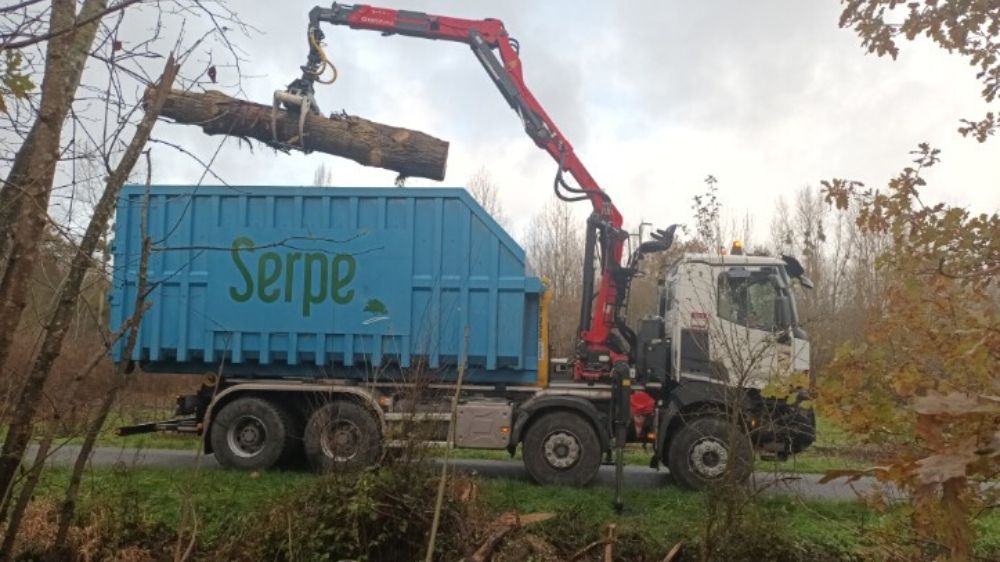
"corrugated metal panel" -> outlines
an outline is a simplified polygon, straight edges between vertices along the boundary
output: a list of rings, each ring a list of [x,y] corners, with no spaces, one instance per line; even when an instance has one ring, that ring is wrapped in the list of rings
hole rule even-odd
[[[539,279],[526,275],[525,252],[463,189],[157,186],[150,189],[147,220],[154,249],[149,261],[152,308],[142,320],[139,343],[132,356],[148,370],[179,372],[211,372],[224,362],[224,372],[263,376],[362,378],[404,376],[419,366],[444,378],[452,377],[463,346],[465,327],[469,327],[469,382],[530,383],[537,378]],[[133,314],[141,244],[140,225],[145,189],[128,185],[120,196],[115,234],[112,324],[116,329]],[[116,361],[122,353],[121,343],[115,350]]]

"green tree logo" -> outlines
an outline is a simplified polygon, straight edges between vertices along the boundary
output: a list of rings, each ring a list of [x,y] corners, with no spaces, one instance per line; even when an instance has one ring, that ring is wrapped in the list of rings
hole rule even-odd
[[[363,310],[374,315],[388,315],[388,310],[385,304],[380,300],[376,298],[368,300]]]

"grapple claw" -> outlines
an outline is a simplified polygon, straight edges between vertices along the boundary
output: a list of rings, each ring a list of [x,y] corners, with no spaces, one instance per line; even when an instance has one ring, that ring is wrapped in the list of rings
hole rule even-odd
[[[271,128],[274,145],[280,147],[293,147],[293,144],[278,139],[277,130],[277,112],[283,107],[290,112],[297,110],[299,114],[298,125],[298,148],[305,152],[309,152],[305,145],[304,128],[306,117],[311,111],[320,112],[311,95],[304,95],[282,90],[276,90],[273,95],[273,101],[271,117]]]

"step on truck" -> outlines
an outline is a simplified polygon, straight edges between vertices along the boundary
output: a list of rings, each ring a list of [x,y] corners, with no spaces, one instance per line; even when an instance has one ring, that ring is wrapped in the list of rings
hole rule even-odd
[[[444,442],[450,426],[450,404],[461,362],[466,364],[454,431],[454,447],[514,451],[520,446],[526,470],[539,483],[586,485],[616,444],[647,443],[653,467],[666,466],[680,484],[697,488],[728,475],[745,478],[756,452],[780,458],[802,450],[814,440],[814,417],[791,398],[764,398],[764,387],[808,370],[808,342],[798,324],[791,286],[803,273],[792,258],[685,255],[663,275],[658,301],[633,330],[622,332],[622,382],[575,379],[572,360],[550,359],[547,332],[549,294],[542,280],[527,273],[524,250],[462,189],[255,187],[126,186],[117,210],[111,312],[114,329],[134,315],[143,237],[154,240],[147,273],[149,309],[141,320],[137,344],[127,358],[121,341],[114,350],[116,360],[133,362],[149,373],[205,374],[208,380],[196,393],[179,398],[178,418],[121,429],[123,434],[160,430],[185,431],[202,435],[204,450],[226,468],[261,470],[303,458],[318,471],[369,466],[400,441]],[[735,440],[730,430],[737,409],[741,433]],[[617,424],[624,424],[624,439],[616,437]]]

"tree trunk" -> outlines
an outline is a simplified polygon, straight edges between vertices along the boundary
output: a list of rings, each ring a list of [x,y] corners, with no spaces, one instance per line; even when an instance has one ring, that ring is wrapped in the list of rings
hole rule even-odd
[[[12,218],[0,217],[0,240],[9,240],[9,246],[0,286],[0,376],[12,377],[7,361],[20,317],[26,306],[29,284],[45,229],[49,199],[60,150],[60,137],[64,121],[72,104],[99,22],[96,18],[90,23],[76,27],[73,31],[50,40],[46,52],[46,61],[38,116],[27,139],[18,151],[4,187],[10,189],[19,202]],[[30,404],[15,403],[0,457],[0,494],[7,494],[31,435],[33,418],[38,402],[38,397]],[[53,0],[50,26],[52,30],[62,30],[76,21],[75,0]],[[89,18],[106,8],[107,0],[85,0],[78,19]],[[40,397],[42,388],[28,389]]]
[[[42,397],[42,392],[55,361],[61,350],[86,273],[90,266],[93,254],[111,218],[120,189],[127,179],[147,142],[162,106],[177,74],[178,67],[172,54],[167,61],[156,93],[147,106],[146,112],[115,170],[107,178],[106,185],[79,247],[73,257],[67,278],[60,286],[56,299],[56,305],[46,324],[41,347],[20,393],[4,447],[5,458],[21,457],[31,434],[31,424]],[[12,446],[8,449],[8,443],[23,443],[19,450]],[[109,393],[108,399],[113,400],[115,393]],[[99,422],[103,426],[103,416]],[[87,438],[92,439],[89,432]]]
[[[423,177],[436,180],[444,180],[449,143],[418,131],[380,124],[359,117],[334,115],[328,118],[312,113],[307,114],[303,127],[304,135],[300,135],[299,124],[300,113],[278,110],[275,115],[276,130],[272,132],[272,107],[233,98],[217,91],[199,93],[174,90],[170,93],[161,114],[180,123],[200,126],[205,133],[211,135],[221,134],[252,138],[280,149],[297,149],[305,152],[316,151],[348,158],[366,166],[380,167],[398,172],[403,177]]]
[[[1,192],[0,199],[6,210],[0,212],[0,263],[3,267],[0,282],[0,374],[4,373],[12,341],[22,313],[26,305],[29,281],[45,229],[50,192],[60,152],[60,140],[63,124],[71,106],[99,23],[99,18],[48,41],[38,115],[27,137],[17,153]],[[106,8],[107,0],[86,0],[77,17],[74,0],[53,0],[50,23],[51,31],[59,31],[94,16]],[[6,456],[6,451],[0,454],[0,490],[4,490],[10,479],[3,476],[11,459]]]
[[[39,481],[53,440],[51,432],[39,443],[34,462],[20,491],[9,520],[0,550],[0,561],[6,562],[12,559],[14,552],[14,547],[17,535],[16,531],[20,526],[23,516],[32,497],[33,492]]]

